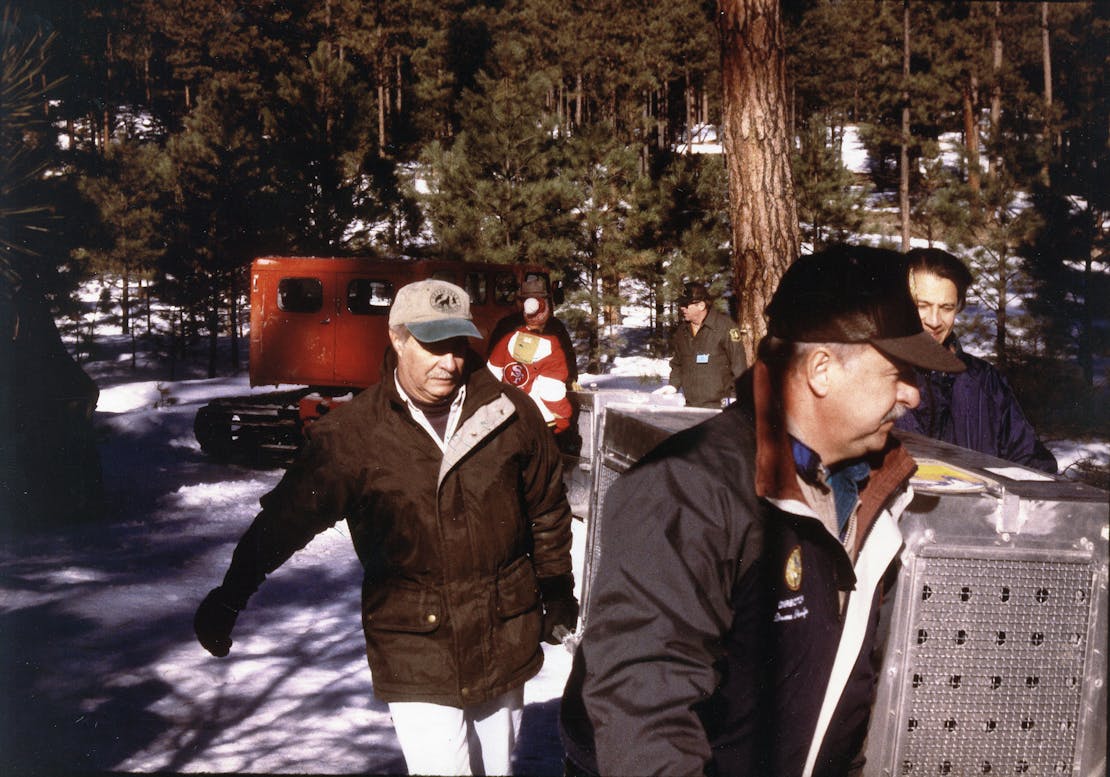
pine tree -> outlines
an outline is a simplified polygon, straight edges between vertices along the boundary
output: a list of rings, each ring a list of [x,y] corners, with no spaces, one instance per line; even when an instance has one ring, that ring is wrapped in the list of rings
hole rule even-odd
[[[589,314],[585,320],[570,319],[587,335],[587,372],[598,372],[617,355],[622,344],[609,327],[619,326],[622,300],[620,282],[625,277],[643,277],[643,269],[657,261],[656,250],[640,250],[632,243],[636,233],[644,227],[635,223],[636,215],[642,212],[645,179],[639,174],[639,156],[636,148],[616,141],[602,126],[581,129],[570,143],[566,173],[574,183],[575,201],[572,242],[561,264],[581,281],[578,293],[569,295],[569,301],[585,303]]]
[[[797,202],[803,237],[818,250],[830,243],[847,241],[851,235],[859,233],[863,226],[868,187],[861,185],[843,163],[842,144],[843,136],[836,138],[834,128],[822,124],[820,115],[811,115],[802,130],[793,165],[793,175],[796,182]]]
[[[164,254],[170,225],[166,222],[172,207],[173,170],[170,161],[162,149],[154,144],[123,143],[110,146],[94,174],[82,177],[78,190],[96,206],[100,227],[100,241],[84,245],[77,253],[102,274],[119,278],[120,329],[123,334],[134,334],[131,319],[132,285],[143,279],[149,281],[158,262]]]
[[[0,530],[7,532],[14,526],[41,528],[48,520],[68,521],[97,515],[102,507],[101,470],[90,420],[96,404],[97,387],[67,352],[52,315],[50,301],[66,291],[58,272],[66,262],[53,233],[52,206],[59,202],[58,175],[51,169],[53,132],[46,111],[53,83],[44,79],[53,36],[32,22],[24,26],[20,16],[6,7],[0,15],[0,433],[5,441],[0,449]]]
[[[234,312],[241,287],[240,274],[253,256],[267,251],[269,241],[280,231],[271,219],[280,215],[271,205],[279,190],[268,177],[261,143],[263,134],[258,106],[242,90],[240,81],[230,75],[211,78],[199,96],[195,109],[187,116],[184,128],[168,144],[178,187],[176,217],[182,225],[179,240],[166,255],[172,274],[195,277],[198,296],[188,301],[202,313],[208,336],[208,373],[216,377],[219,334],[229,330],[232,336],[232,366],[237,370],[239,357],[236,320],[225,318],[224,312]]]
[[[643,193],[635,199],[637,205],[630,214],[628,232],[636,249],[653,260],[641,264],[636,274],[650,291],[646,304],[653,310],[653,345],[659,355],[664,355],[674,317],[679,312],[672,306],[686,281],[706,282],[715,296],[733,298],[729,250],[730,230],[728,220],[728,184],[724,161],[720,155],[671,155],[655,180],[644,178],[637,188]]]
[[[1034,190],[1033,212],[1028,214],[1030,227],[1021,253],[1037,290],[1028,303],[1041,322],[1049,353],[1075,355],[1085,386],[1095,386],[1097,359],[1105,355],[1110,345],[1100,331],[1098,322],[1110,318],[1110,265],[1106,262],[1108,238],[1104,225],[1110,210],[1110,191],[1105,183],[1105,170],[1110,164],[1108,138],[1110,115],[1106,99],[1106,75],[1101,63],[1110,26],[1110,11],[1101,5],[1085,4],[1065,7],[1053,6],[1053,73],[1066,74],[1053,86],[1054,104],[1052,123],[1061,133],[1050,161],[1052,187],[1040,186]]]
[[[728,167],[735,292],[739,299],[738,321],[749,359],[753,359],[757,344],[766,331],[763,311],[787,265],[800,255],[797,214],[790,163],[790,139],[788,134],[784,44],[778,0],[721,0],[718,22],[721,36],[725,113],[725,148]]]
[[[432,192],[426,201],[428,218],[445,255],[505,263],[528,262],[560,267],[571,248],[568,236],[573,222],[573,208],[579,203],[561,170],[565,142],[555,136],[553,116],[541,110],[549,82],[540,74],[519,73],[496,78],[480,72],[475,79],[476,87],[461,104],[461,131],[452,145],[432,144],[424,158],[431,177]]]

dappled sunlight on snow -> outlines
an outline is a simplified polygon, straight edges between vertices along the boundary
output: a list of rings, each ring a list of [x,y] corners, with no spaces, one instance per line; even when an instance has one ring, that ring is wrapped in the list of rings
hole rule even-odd
[[[202,507],[239,506],[245,502],[257,502],[258,497],[265,493],[270,486],[264,481],[252,479],[251,480],[204,483],[180,486],[167,500],[168,506],[184,509]]]

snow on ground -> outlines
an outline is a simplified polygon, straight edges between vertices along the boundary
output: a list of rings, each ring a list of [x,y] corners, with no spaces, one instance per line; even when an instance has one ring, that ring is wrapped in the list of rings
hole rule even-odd
[[[73,772],[406,773],[385,705],[374,698],[359,621],[359,568],[344,525],[324,532],[267,580],[240,617],[230,657],[213,659],[194,641],[191,619],[198,603],[225,571],[234,544],[256,514],[258,498],[276,484],[280,471],[214,463],[200,451],[191,431],[194,414],[210,398],[250,392],[245,377],[159,381],[154,362],[140,358],[132,373],[125,338],[98,335],[103,360],[85,366],[102,387],[96,417],[108,504],[103,520],[12,538],[0,551],[0,773],[54,775]],[[559,699],[571,659],[562,647],[545,646],[545,669],[527,685],[524,724],[515,764],[518,774],[557,775],[563,772],[556,723]],[[584,387],[649,392],[666,383],[667,361],[630,355],[613,359],[605,374],[580,376]],[[1110,466],[1110,443],[1049,442],[1063,467],[1083,456]],[[584,523],[574,521],[574,559],[579,582],[585,541]]]
[[[385,705],[373,698],[359,618],[360,569],[344,524],[323,533],[267,580],[238,621],[229,658],[211,658],[193,639],[191,619],[199,600],[219,581],[235,543],[256,513],[258,498],[276,484],[280,471],[217,464],[205,458],[191,434],[195,411],[211,397],[248,392],[245,378],[123,383],[102,389],[97,415],[109,508],[103,522],[23,537],[0,549],[0,656],[4,686],[0,724],[0,772],[52,775],[76,771],[270,773],[406,773]],[[561,774],[562,765],[554,718],[571,657],[562,647],[546,646],[545,668],[526,688],[526,711],[517,767],[522,774]],[[580,578],[583,525],[575,520],[575,558]]]

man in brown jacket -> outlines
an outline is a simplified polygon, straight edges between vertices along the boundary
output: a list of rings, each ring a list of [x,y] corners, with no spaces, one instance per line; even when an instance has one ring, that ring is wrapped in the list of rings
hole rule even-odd
[[[261,498],[262,509],[238,544],[223,583],[208,594],[197,611],[194,628],[201,644],[216,656],[228,655],[235,618],[264,578],[319,533],[344,518],[348,521],[354,547],[364,568],[362,618],[375,694],[389,705],[409,771],[415,774],[507,774],[523,708],[523,685],[542,665],[541,641],[557,642],[553,632],[558,625],[573,630],[577,617],[570,557],[570,512],[563,485],[560,456],[536,406],[526,394],[498,383],[468,346],[468,337],[480,337],[471,320],[466,292],[453,284],[429,279],[400,288],[390,314],[390,336],[396,367],[382,381],[314,424],[310,442],[273,491]]]

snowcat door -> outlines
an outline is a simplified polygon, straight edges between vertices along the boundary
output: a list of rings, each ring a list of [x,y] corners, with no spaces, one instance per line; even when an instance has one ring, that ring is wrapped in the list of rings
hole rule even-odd
[[[267,272],[258,274],[255,279],[255,294],[262,293],[260,333],[252,333],[252,383],[256,385],[272,383],[330,385],[334,382],[336,299],[336,278],[334,273],[295,273]]]
[[[337,280],[338,297],[336,301],[335,334],[335,385],[363,388],[379,382],[385,353],[389,347],[388,328],[388,316],[397,288],[406,282],[379,274],[339,273]]]

